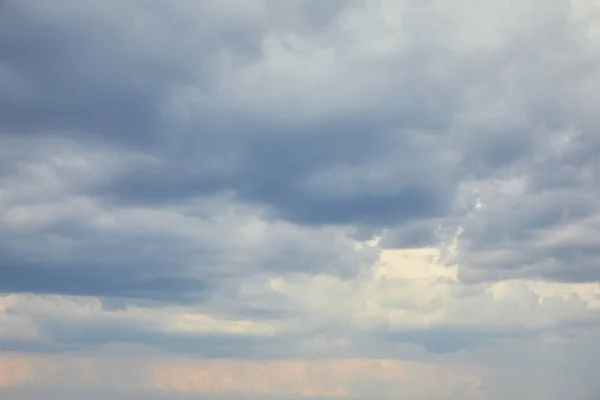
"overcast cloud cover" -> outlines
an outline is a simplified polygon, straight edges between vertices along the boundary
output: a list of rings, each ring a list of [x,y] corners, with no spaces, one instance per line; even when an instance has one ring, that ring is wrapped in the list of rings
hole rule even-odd
[[[175,0],[3,0],[0,4],[0,398],[12,400],[55,399],[398,399],[599,399],[600,316],[600,4],[595,0]]]

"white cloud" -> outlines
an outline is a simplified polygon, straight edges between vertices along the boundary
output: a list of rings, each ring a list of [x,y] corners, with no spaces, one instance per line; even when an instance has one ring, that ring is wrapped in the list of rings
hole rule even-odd
[[[600,285],[596,283],[572,284],[540,280],[509,280],[470,285],[460,283],[457,265],[447,265],[440,250],[435,248],[416,249],[382,249],[377,263],[353,279],[343,280],[331,275],[301,275],[271,278],[263,286],[264,290],[271,290],[291,298],[293,304],[301,304],[310,312],[301,316],[302,323],[312,320],[341,322],[362,330],[387,329],[404,331],[453,327],[496,331],[506,327],[517,328],[522,335],[529,330],[554,329],[573,320],[595,318],[600,292]]]

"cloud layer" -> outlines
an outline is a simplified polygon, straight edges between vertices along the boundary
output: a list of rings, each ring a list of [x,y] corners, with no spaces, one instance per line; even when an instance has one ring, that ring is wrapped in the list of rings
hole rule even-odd
[[[553,398],[591,399],[600,391],[593,374],[600,308],[600,243],[599,176],[600,124],[595,107],[600,101],[600,9],[592,0],[446,1],[330,0],[173,2],[127,0],[102,2],[7,0],[0,5],[0,395],[17,400],[35,398],[45,389],[56,396],[178,398],[187,396],[313,398]]]

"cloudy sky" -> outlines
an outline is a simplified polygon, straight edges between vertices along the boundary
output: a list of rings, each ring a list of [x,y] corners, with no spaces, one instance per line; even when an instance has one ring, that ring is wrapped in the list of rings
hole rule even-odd
[[[241,400],[366,399],[551,399],[599,399],[600,314],[600,4],[595,0],[102,0],[3,0],[0,4],[0,398],[10,400],[59,399]]]

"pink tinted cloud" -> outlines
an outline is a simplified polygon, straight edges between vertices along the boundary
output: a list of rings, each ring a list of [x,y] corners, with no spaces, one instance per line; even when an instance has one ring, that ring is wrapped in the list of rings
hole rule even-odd
[[[356,359],[342,359],[338,360],[300,360],[278,361],[225,360],[197,361],[167,361],[149,365],[147,369],[148,381],[155,390],[186,393],[221,394],[287,395],[314,397],[347,397],[384,388],[389,391],[402,392],[446,398],[450,394],[460,391],[464,394],[477,397],[480,380],[473,372],[441,365],[398,360]]]
[[[20,386],[51,386],[55,387],[100,390],[130,390],[165,392],[181,394],[237,395],[324,397],[337,398],[376,395],[380,397],[403,395],[428,396],[435,398],[450,398],[454,396],[471,398],[479,397],[480,378],[473,370],[447,365],[399,360],[361,359],[313,360],[190,360],[164,358],[56,356],[26,356],[18,354],[0,355],[0,388]]]

